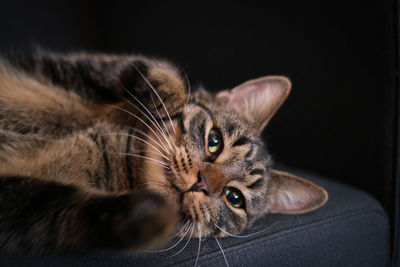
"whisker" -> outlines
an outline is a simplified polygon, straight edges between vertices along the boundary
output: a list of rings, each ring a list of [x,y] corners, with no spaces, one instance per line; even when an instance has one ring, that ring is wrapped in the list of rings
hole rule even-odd
[[[130,92],[127,88],[122,85],[120,86],[138,103],[143,107],[152,118],[152,120],[140,109],[130,101],[124,98],[125,102],[126,101],[134,107],[139,111],[147,118],[150,120],[148,121],[152,121],[156,124],[161,131],[161,127],[157,121],[154,117],[153,115],[139,99]]]
[[[296,217],[300,225],[301,223],[302,225],[302,222],[298,214],[296,214]]]
[[[101,135],[113,134],[116,135],[130,136],[130,137],[138,140],[143,142],[147,144],[157,151],[159,154],[160,155],[164,158],[169,161],[171,161],[172,160],[167,157],[160,151],[154,146],[145,140],[141,138],[134,135],[129,134],[125,133],[105,133]]]
[[[130,127],[128,128],[131,129],[135,132],[139,133],[148,138],[158,145],[163,151],[170,155],[171,155],[165,146],[165,144],[163,143],[164,146],[162,146],[153,138],[148,134],[136,128]]]
[[[161,161],[154,159],[152,159],[152,158],[140,155],[131,153],[113,153],[115,154],[126,155],[134,157],[137,157],[153,161],[162,165],[163,166],[168,167],[168,165]]]
[[[154,120],[148,117],[149,116],[138,107],[129,100],[125,98],[122,98],[122,100],[123,100],[129,104],[138,111],[149,121],[153,124],[158,131],[162,134],[162,132],[156,120],[154,118]],[[123,87],[123,89],[131,95],[135,100],[139,101],[135,96],[130,93],[127,89]],[[142,105],[142,103],[140,102],[138,103]],[[152,116],[150,112],[149,114]]]
[[[171,141],[173,140],[168,129],[168,128],[165,123],[163,119],[162,121],[161,114],[160,115],[159,111],[154,101],[154,99],[152,95],[150,95],[153,105],[154,106],[159,118],[161,121],[165,129],[171,140]],[[168,141],[168,145],[169,144],[171,149],[172,149],[173,152],[175,150],[172,148],[170,143]],[[175,149],[177,148],[174,145]]]
[[[169,144],[169,142],[161,126],[158,122],[153,115],[140,100],[136,97],[128,90],[122,85],[121,85],[126,92],[142,106],[152,118],[154,120],[152,120],[142,111],[135,105],[128,100],[125,100],[139,111],[157,128],[160,133]],[[158,110],[157,111],[158,113]],[[171,148],[172,150],[172,147]]]
[[[156,151],[146,150],[134,150],[134,152],[136,152],[140,153],[140,152],[154,155],[158,155],[160,154]]]
[[[172,126],[175,133],[176,133],[176,131],[169,113],[163,101],[156,90],[155,89],[152,85],[139,69],[137,67],[134,63],[133,65],[134,67],[140,75],[144,80],[150,87],[156,95],[160,101],[162,105],[163,106],[166,113]]]
[[[190,230],[191,226],[189,223],[189,226],[184,234],[175,244],[168,248],[160,250],[156,250],[150,251],[148,252],[155,252],[155,253],[168,251],[174,248],[181,242],[188,232]]]
[[[280,221],[278,221],[273,224],[262,230],[246,235],[235,235],[228,232],[224,230],[219,226],[215,224],[214,225],[221,231],[229,236],[237,238],[245,238],[256,235],[271,229],[272,228],[277,225]]]
[[[168,239],[170,240],[176,237],[182,232],[183,232],[183,231],[187,226],[190,222],[188,219],[185,224],[181,227],[180,226],[180,230],[175,234],[171,237]]]
[[[131,112],[125,109],[121,108],[117,106],[112,105],[108,105],[114,108],[118,109],[127,113],[131,115],[137,119],[141,122],[146,126],[147,126],[152,133],[157,137],[159,141],[163,144],[163,143],[159,137],[151,127],[139,117]],[[171,155],[170,153],[166,151],[169,155]],[[165,148],[166,150],[166,147]]]
[[[159,185],[167,187],[169,187],[169,185],[163,183],[153,182],[148,182],[144,183],[141,183],[137,185],[139,186],[143,186],[155,184],[153,185]]]
[[[191,92],[191,87],[189,79],[187,73],[184,71],[183,70],[185,77],[188,87],[188,95],[186,103],[188,104],[190,100]]]
[[[194,266],[195,267],[197,265],[198,261],[201,248],[201,228],[199,224],[198,226],[198,235],[199,241],[197,254],[196,259]]]
[[[195,227],[194,228],[194,224],[193,224],[191,232],[189,237],[187,241],[183,247],[176,253],[168,257],[169,258],[173,257],[181,253],[187,246],[191,239],[193,235],[193,231]]]
[[[227,266],[229,267],[229,263],[228,262],[225,254],[220,243],[217,238],[218,237],[214,237],[221,251],[225,261],[226,265]]]

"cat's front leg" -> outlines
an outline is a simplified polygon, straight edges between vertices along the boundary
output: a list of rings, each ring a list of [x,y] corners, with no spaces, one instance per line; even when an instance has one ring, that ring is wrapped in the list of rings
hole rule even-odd
[[[161,245],[168,238],[173,234],[177,226],[176,211],[167,203],[165,199],[154,193],[146,192],[132,192],[120,194],[108,194],[87,190],[71,185],[66,185],[54,182],[25,177],[0,177],[0,189],[2,193],[0,197],[0,204],[2,208],[0,212],[0,246],[3,250],[36,253],[42,253],[76,251],[83,251],[123,249],[130,250],[146,249]]]
[[[173,235],[178,225],[177,212],[164,198],[157,194],[149,192],[133,192],[113,197],[89,204],[86,208],[89,214],[89,219],[94,226],[100,222],[98,230],[99,234],[104,233],[104,246],[99,247],[115,249],[130,249],[139,250],[156,248],[164,244],[165,241]],[[95,213],[94,217],[89,213]]]

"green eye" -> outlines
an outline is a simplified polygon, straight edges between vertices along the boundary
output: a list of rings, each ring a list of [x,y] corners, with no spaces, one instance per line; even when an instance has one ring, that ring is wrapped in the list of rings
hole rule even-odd
[[[208,151],[213,154],[219,152],[222,146],[222,140],[221,136],[217,130],[211,129],[208,136]]]
[[[231,205],[236,208],[243,208],[244,204],[244,198],[242,194],[238,189],[232,187],[229,187],[225,188],[225,194],[226,198]]]

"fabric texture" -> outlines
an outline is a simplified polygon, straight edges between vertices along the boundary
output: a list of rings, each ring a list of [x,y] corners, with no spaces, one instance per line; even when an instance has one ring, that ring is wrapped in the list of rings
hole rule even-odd
[[[389,229],[387,217],[379,203],[373,198],[367,194],[351,187],[308,173],[296,171],[295,173],[324,187],[329,192],[329,199],[326,205],[315,211],[300,215],[268,215],[261,219],[243,235],[250,234],[259,231],[263,232],[244,238],[223,238],[219,240],[225,254],[229,266],[372,266],[389,266]],[[199,243],[197,239],[192,239],[178,255],[174,255],[186,244],[186,239],[172,249],[164,252],[156,252],[137,254],[130,253],[102,252],[80,255],[49,255],[39,256],[11,255],[3,252],[0,256],[0,265],[20,266],[24,265],[37,266],[194,266],[197,256]],[[222,266],[227,265],[215,238],[202,239],[197,266]]]

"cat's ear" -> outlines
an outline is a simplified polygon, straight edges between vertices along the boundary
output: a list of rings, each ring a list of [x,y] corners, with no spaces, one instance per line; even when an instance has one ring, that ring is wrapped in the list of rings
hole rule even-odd
[[[248,81],[234,88],[227,94],[224,95],[228,97],[228,102],[229,106],[235,109],[251,123],[258,134],[260,133],[287,97],[290,91],[291,84],[288,78],[281,76],[267,76],[257,79]]]
[[[328,199],[328,194],[326,190],[310,181],[282,171],[272,170],[271,173],[271,178],[269,183],[266,212],[271,213],[296,214],[308,212],[317,209],[326,203]]]

